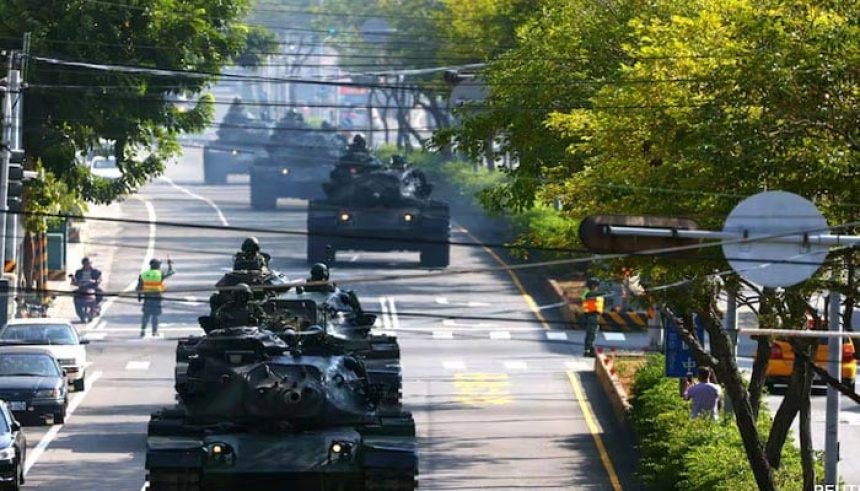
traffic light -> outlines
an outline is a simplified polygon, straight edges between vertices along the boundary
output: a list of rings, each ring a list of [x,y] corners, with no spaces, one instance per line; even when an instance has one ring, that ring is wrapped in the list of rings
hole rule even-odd
[[[9,156],[8,177],[7,208],[10,212],[17,213],[22,211],[23,185],[25,178],[25,172],[23,168],[24,158],[24,152],[20,150],[12,150]]]

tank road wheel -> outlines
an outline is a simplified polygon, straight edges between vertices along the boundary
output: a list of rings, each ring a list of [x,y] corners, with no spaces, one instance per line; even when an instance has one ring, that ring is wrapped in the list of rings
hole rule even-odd
[[[439,268],[444,268],[448,266],[450,261],[450,253],[449,244],[446,242],[442,244],[435,243],[424,246],[420,253],[420,265],[423,267],[436,269]]]
[[[364,491],[412,491],[418,488],[414,472],[397,469],[369,469],[365,471],[365,482]]]
[[[149,473],[149,485],[148,489],[151,491],[201,491],[200,474],[198,471],[190,469],[185,470],[179,469],[151,469]]]

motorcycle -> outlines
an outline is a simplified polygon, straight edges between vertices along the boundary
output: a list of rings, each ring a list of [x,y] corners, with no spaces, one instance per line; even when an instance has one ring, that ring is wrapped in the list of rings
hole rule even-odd
[[[100,310],[97,293],[98,282],[92,281],[85,281],[77,282],[73,275],[69,275],[73,285],[78,287],[74,293],[74,304],[76,313],[82,323],[87,323],[100,315]]]

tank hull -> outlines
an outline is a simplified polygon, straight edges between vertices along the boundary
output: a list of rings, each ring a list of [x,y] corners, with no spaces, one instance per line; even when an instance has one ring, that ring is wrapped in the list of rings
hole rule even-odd
[[[261,146],[233,144],[218,141],[203,148],[204,183],[209,184],[225,184],[229,175],[248,174],[252,163],[259,158],[265,158],[265,148]]]
[[[280,166],[257,163],[250,165],[250,192],[252,209],[276,209],[278,198],[311,199],[318,199],[324,196],[321,184],[326,178],[330,170],[329,166],[319,164],[305,165],[298,163],[287,164]]]
[[[309,234],[307,259],[309,264],[324,261],[325,255],[345,250],[383,252],[398,251],[409,251],[420,252],[422,266],[433,267],[446,267],[449,262],[450,219],[447,204],[429,200],[427,206],[380,207],[359,207],[335,204],[320,200],[313,200],[309,205],[307,228]]]

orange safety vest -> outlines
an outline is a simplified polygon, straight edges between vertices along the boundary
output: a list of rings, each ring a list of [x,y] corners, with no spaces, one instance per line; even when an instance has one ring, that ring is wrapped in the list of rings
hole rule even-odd
[[[145,271],[140,275],[142,282],[142,291],[145,293],[162,293],[165,289],[162,272],[156,269],[150,269]]]
[[[592,313],[602,314],[604,310],[604,296],[588,296],[592,294],[591,290],[586,290],[582,297],[582,304],[583,312],[587,314],[594,314]]]

